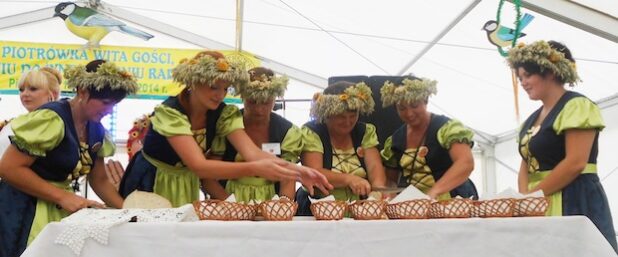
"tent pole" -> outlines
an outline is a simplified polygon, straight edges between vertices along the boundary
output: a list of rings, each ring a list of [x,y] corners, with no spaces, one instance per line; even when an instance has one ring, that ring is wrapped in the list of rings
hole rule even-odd
[[[243,51],[242,50],[242,43],[243,27],[244,17],[243,19],[244,13],[244,0],[236,0],[236,50],[239,52]]]
[[[21,13],[0,18],[0,30],[3,29],[10,28],[22,25],[26,25],[31,23],[38,22],[54,18],[53,16],[55,12],[53,7],[47,7],[49,8],[44,8],[32,11],[26,12]]]
[[[492,194],[496,193],[497,189],[495,154],[495,145],[488,144],[479,142],[481,168],[483,187],[481,192],[479,192],[481,195]]]

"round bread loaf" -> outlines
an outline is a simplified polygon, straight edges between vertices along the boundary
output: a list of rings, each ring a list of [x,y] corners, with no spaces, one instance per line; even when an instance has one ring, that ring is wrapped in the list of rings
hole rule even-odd
[[[163,197],[154,193],[141,191],[136,190],[127,196],[127,197],[124,201],[123,205],[123,209],[133,209],[137,208],[142,209],[149,209],[168,208],[172,208],[172,205],[170,201]]]

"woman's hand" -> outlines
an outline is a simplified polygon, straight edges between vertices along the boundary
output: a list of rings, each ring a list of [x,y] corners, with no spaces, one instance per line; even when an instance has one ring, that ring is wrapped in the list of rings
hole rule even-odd
[[[308,167],[291,164],[300,171],[301,176],[300,177],[300,181],[307,190],[310,195],[314,196],[314,187],[317,187],[325,196],[331,193],[328,191],[334,188],[329,182],[325,175],[314,169]]]
[[[63,209],[70,213],[73,213],[84,208],[90,207],[99,208],[106,208],[105,205],[96,201],[90,200],[82,197],[70,192],[66,192],[66,193],[60,200],[57,204]]]
[[[111,184],[117,189],[119,188],[119,185],[123,176],[125,172],[124,168],[123,168],[121,163],[119,161],[113,160],[110,159],[105,165],[105,170]]]
[[[439,195],[439,193],[435,192],[437,191],[432,189],[434,188],[430,189],[427,193],[427,195],[430,199],[435,200],[436,200]]]
[[[268,158],[255,161],[256,165],[256,175],[273,181],[292,180],[298,181],[302,183],[310,193],[310,195],[314,195],[314,187],[316,187],[325,194],[329,194],[329,190],[333,188],[324,175],[314,169],[294,164],[278,158]]]
[[[266,158],[254,162],[254,169],[257,176],[273,181],[292,180],[297,180],[300,176],[300,172],[294,169],[294,165],[286,161],[280,159],[272,158]]]
[[[365,179],[358,176],[348,174],[348,187],[352,190],[353,194],[366,196],[367,195],[371,192],[371,186],[369,182]]]

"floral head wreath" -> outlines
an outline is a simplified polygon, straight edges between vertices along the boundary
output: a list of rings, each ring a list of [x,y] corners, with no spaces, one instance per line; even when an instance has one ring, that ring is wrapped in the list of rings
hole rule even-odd
[[[580,80],[576,68],[576,64],[565,57],[565,54],[553,48],[545,41],[538,41],[528,45],[520,43],[515,47],[509,50],[507,60],[511,69],[525,63],[533,63],[539,66],[541,71],[550,70],[558,77],[562,79],[565,83],[569,83],[571,87]]]
[[[81,65],[71,67],[65,70],[64,74],[69,88],[90,89],[94,89],[99,91],[108,86],[111,90],[122,90],[130,94],[135,94],[138,90],[138,85],[135,79],[131,73],[120,69],[113,62],[104,62],[98,67],[96,72],[87,72],[85,66]]]
[[[435,95],[437,92],[437,81],[425,78],[419,79],[411,79],[407,78],[402,81],[401,85],[396,85],[389,81],[385,82],[380,91],[381,95],[382,106],[385,107],[402,102],[411,103],[425,100],[431,95]]]
[[[267,76],[265,73],[250,82],[238,85],[235,92],[239,95],[244,99],[250,99],[254,100],[259,103],[263,103],[268,101],[273,98],[280,97],[284,95],[287,88],[288,82],[288,78],[285,76],[280,77],[272,76]],[[248,71],[251,73],[252,71]]]
[[[310,115],[321,123],[331,116],[336,115],[352,110],[356,110],[363,114],[369,114],[373,112],[375,103],[372,97],[372,90],[363,82],[361,82],[345,89],[343,93],[335,95],[328,94],[316,93],[313,98],[313,104],[310,111]]]
[[[224,58],[219,58],[217,59],[206,52],[201,52],[191,59],[182,59],[178,65],[173,69],[172,74],[173,80],[188,86],[197,86],[204,85],[213,86],[215,81],[220,80],[228,81],[233,85],[239,85],[248,82],[249,77],[243,65],[230,62]]]

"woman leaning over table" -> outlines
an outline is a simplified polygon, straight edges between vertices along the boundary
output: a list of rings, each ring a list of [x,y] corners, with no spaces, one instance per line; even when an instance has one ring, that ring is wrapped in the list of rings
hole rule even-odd
[[[564,84],[572,86],[579,80],[574,60],[569,49],[563,44],[553,41],[538,41],[528,45],[521,44],[509,51],[508,60],[510,67],[515,70],[523,88],[532,100],[540,100],[543,105],[525,120],[519,133],[519,150],[522,160],[519,171],[518,182],[520,192],[525,193],[541,190],[546,196],[550,197],[550,205],[546,213],[547,216],[585,215],[595,224],[615,250],[617,249],[616,236],[607,198],[597,173],[597,162],[599,133],[604,127],[600,111],[597,105],[585,96],[565,89]]]
[[[471,152],[473,132],[465,127],[462,123],[442,115],[433,114],[427,110],[429,96],[437,93],[436,82],[428,79],[405,78],[400,86],[387,81],[381,89],[381,97],[384,107],[395,104],[398,115],[405,124],[388,137],[381,153],[383,161],[388,168],[389,177],[397,182],[399,186],[413,185],[433,199],[443,200],[458,196],[466,198],[479,198],[476,189],[469,177],[474,167],[474,160]]]
[[[251,176],[259,176],[271,180],[299,180],[311,188],[315,186],[325,191],[329,186],[326,178],[315,170],[293,164],[264,152],[253,143],[243,128],[242,116],[237,107],[222,103],[230,86],[248,82],[248,73],[241,66],[229,63],[221,53],[212,51],[199,52],[192,60],[183,60],[173,71],[174,80],[186,86],[178,96],[171,97],[155,108],[142,150],[133,157],[120,183],[120,193],[125,197],[135,190],[154,192],[170,200],[173,206],[179,206],[199,199],[200,178],[217,179],[227,179]],[[205,159],[209,152],[225,143],[227,138],[247,162],[226,162]]]
[[[287,88],[288,78],[275,76],[273,71],[264,67],[257,67],[249,70],[250,82],[238,86],[236,93],[240,95],[243,101],[244,107],[241,111],[245,130],[255,145],[261,147],[263,151],[270,151],[276,156],[292,163],[298,162],[302,145],[300,129],[287,120],[272,111],[277,97],[283,97]],[[252,176],[235,179],[218,181],[212,180],[204,181],[203,185],[211,197],[222,200],[227,198],[230,194],[234,194],[237,201],[242,202],[270,200],[276,194],[294,199],[295,189],[295,180],[273,181],[259,177]],[[225,148],[217,150],[224,161],[245,161],[228,139],[226,141]]]
[[[364,83],[337,82],[327,87],[323,93],[314,95],[314,102],[310,113],[315,120],[308,122],[300,128],[303,134],[303,147],[301,158],[303,164],[321,171],[335,188],[329,192],[338,200],[346,201],[359,199],[363,196],[368,196],[372,189],[385,187],[386,178],[377,147],[378,143],[375,125],[357,121],[360,114],[368,114],[372,112],[375,104],[372,97],[371,89]],[[296,199],[299,204],[298,215],[312,215],[309,209],[310,203],[305,188],[298,188],[296,195]]]
[[[76,89],[76,96],[72,99],[64,99],[46,104],[34,111],[14,119],[10,123],[15,135],[10,137],[11,144],[0,161],[0,205],[0,256],[19,256],[47,223],[59,220],[71,213],[87,207],[105,207],[100,203],[86,199],[73,193],[71,182],[76,182],[80,176],[88,175],[88,180],[95,192],[110,206],[119,208],[122,204],[122,199],[108,180],[104,170],[103,157],[112,155],[115,147],[106,135],[100,120],[112,111],[113,107],[127,95],[136,92],[137,84],[130,74],[117,68],[113,63],[97,60],[85,66],[71,67],[64,73],[70,87]]]

